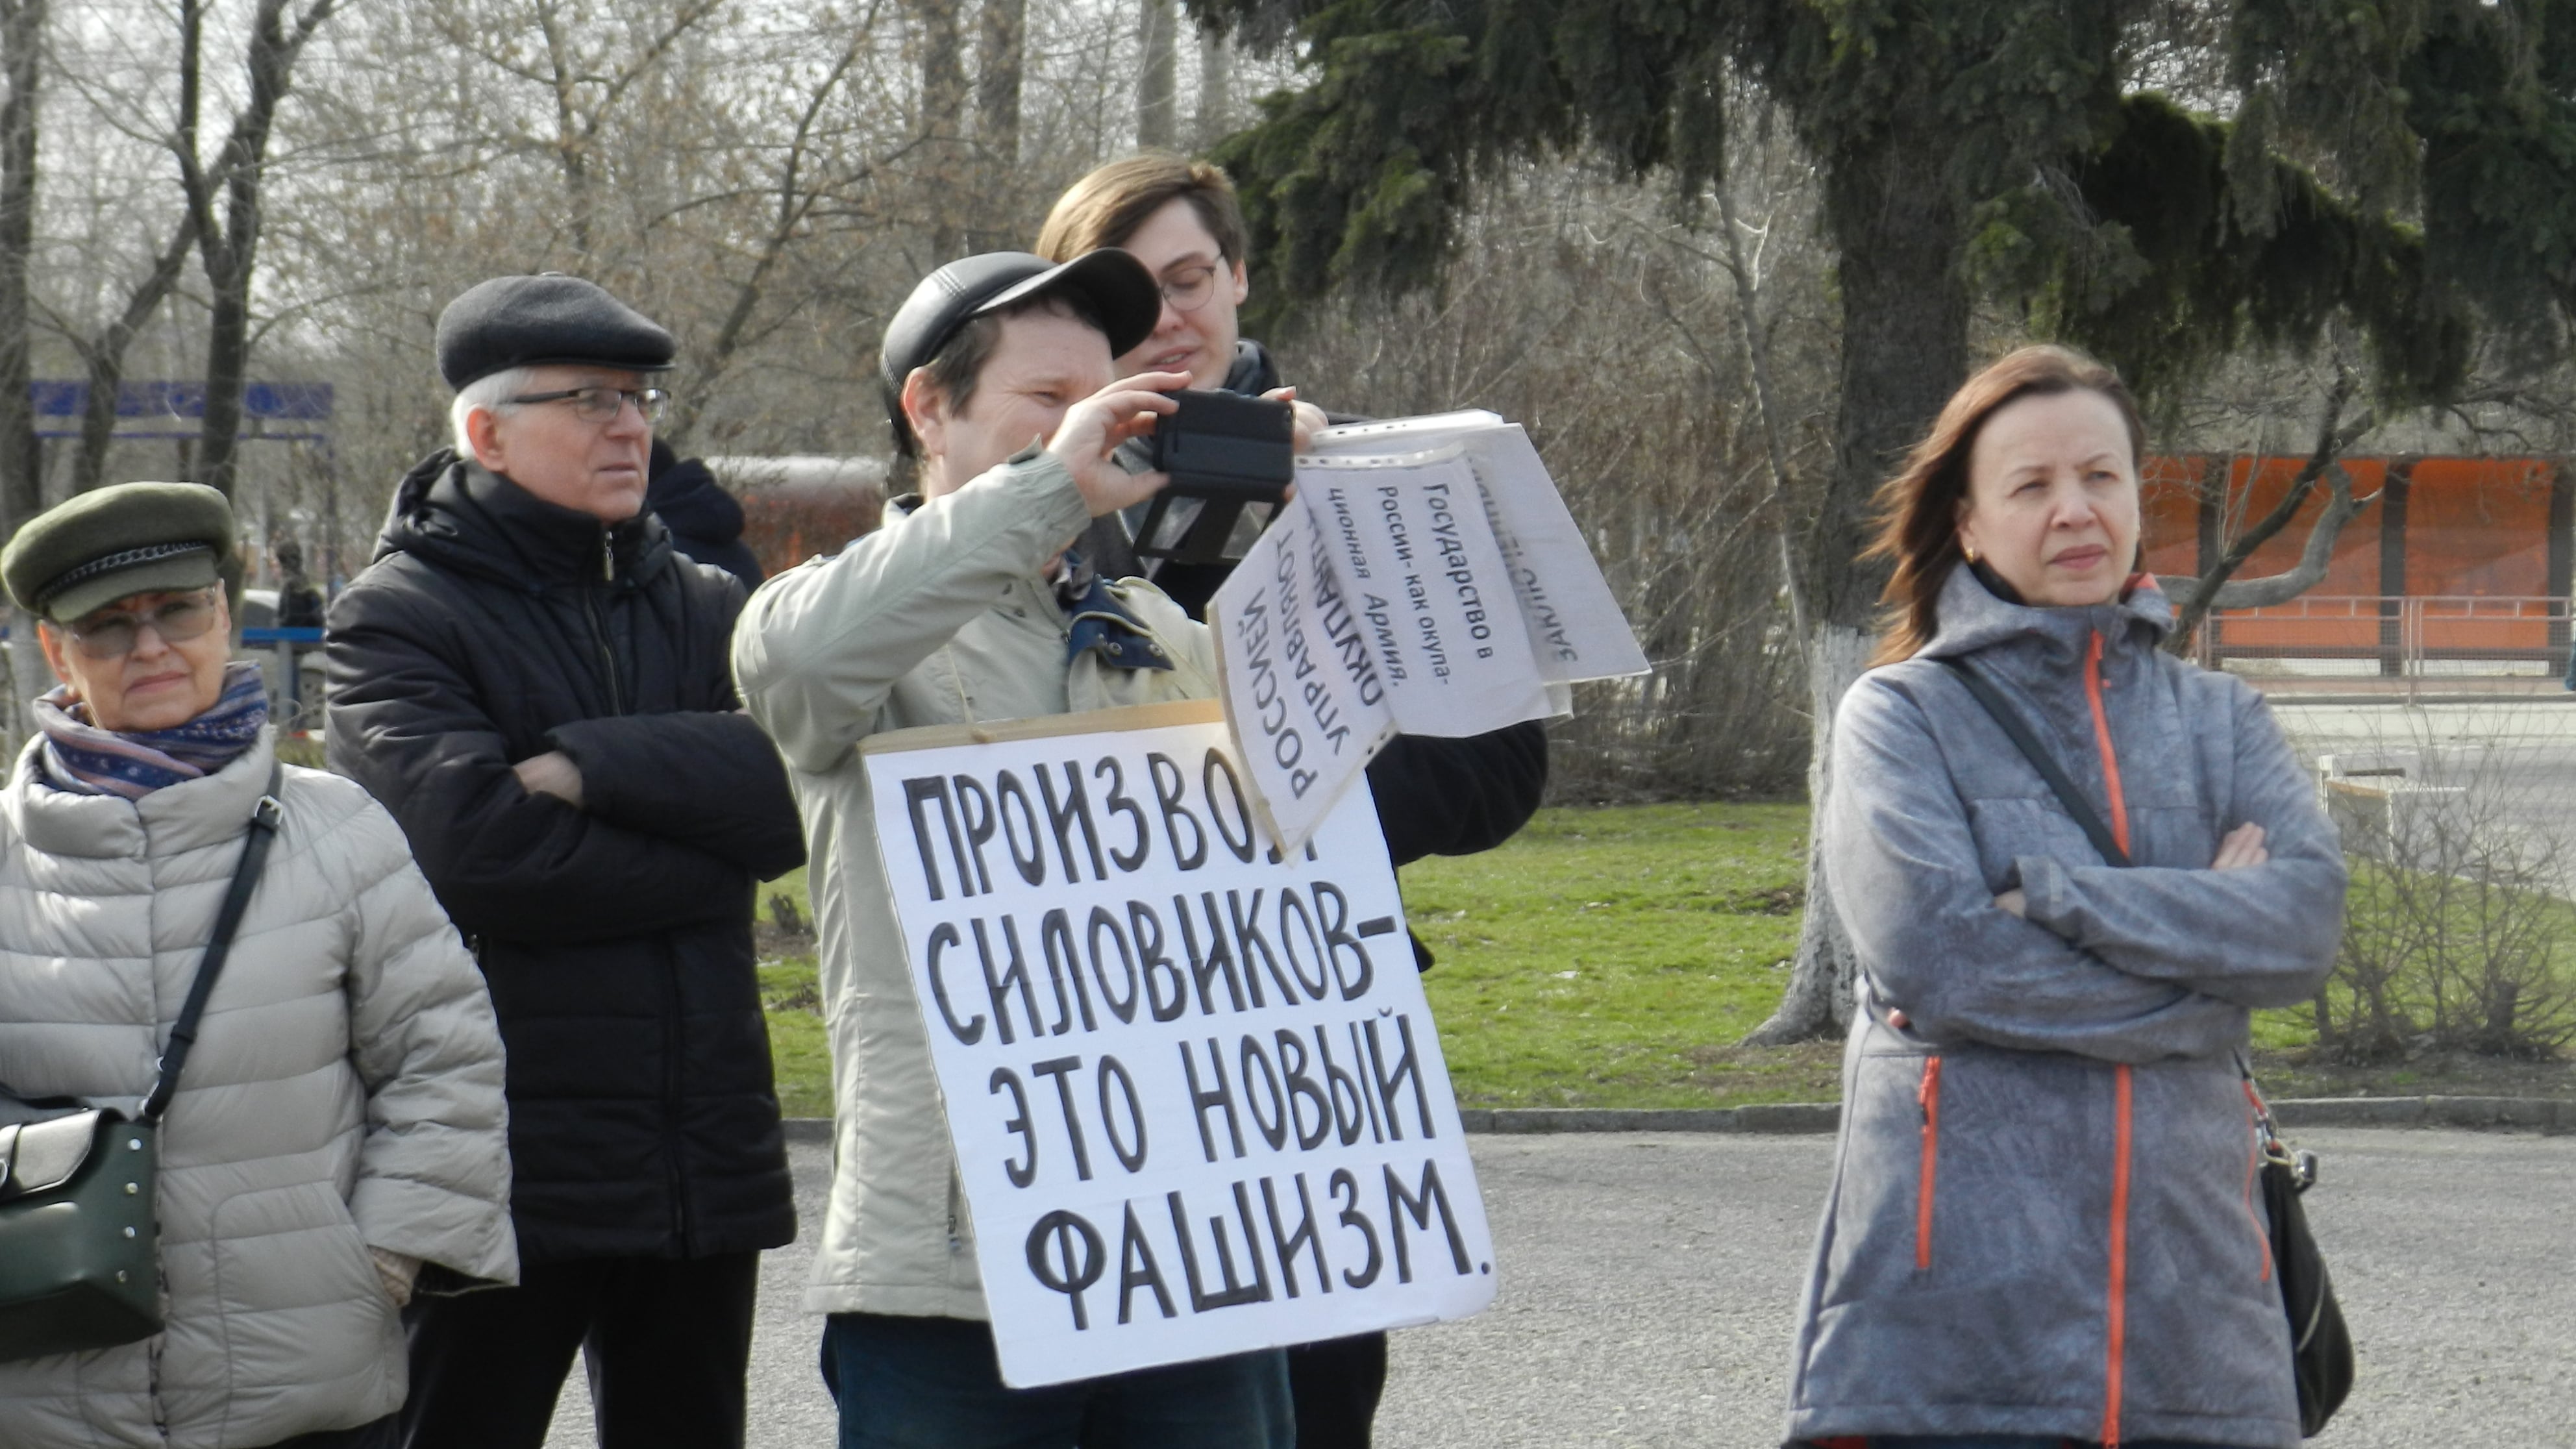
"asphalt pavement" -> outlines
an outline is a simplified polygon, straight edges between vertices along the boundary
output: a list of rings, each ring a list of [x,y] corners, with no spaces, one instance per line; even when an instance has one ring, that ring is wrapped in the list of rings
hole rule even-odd
[[[1398,1333],[1378,1442],[1387,1449],[1541,1449],[1590,1445],[1771,1449],[1779,1443],[1790,1319],[1830,1167],[1832,1138],[1670,1134],[1478,1136],[1473,1145],[1504,1277],[1499,1303],[1477,1319]],[[2410,1130],[2312,1130],[2293,1134],[2325,1162],[2309,1207],[2361,1351],[2361,1383],[2320,1449],[2417,1449],[2453,1445],[2576,1446],[2576,1145],[2576,1137]],[[830,1449],[833,1419],[814,1365],[820,1322],[798,1310],[829,1160],[821,1143],[791,1146],[805,1237],[765,1259],[750,1403],[754,1449]],[[579,1373],[568,1386],[549,1449],[589,1445],[587,1397]]]

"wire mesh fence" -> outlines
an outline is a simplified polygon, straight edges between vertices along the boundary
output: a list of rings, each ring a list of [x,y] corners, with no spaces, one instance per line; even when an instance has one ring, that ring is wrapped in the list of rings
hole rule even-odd
[[[2299,693],[2421,694],[2538,694],[2560,691],[2568,668],[2571,599],[2563,596],[2325,596],[2305,596],[2274,607],[2217,612],[2206,621],[2196,645],[2200,663],[2257,678],[2268,691]]]

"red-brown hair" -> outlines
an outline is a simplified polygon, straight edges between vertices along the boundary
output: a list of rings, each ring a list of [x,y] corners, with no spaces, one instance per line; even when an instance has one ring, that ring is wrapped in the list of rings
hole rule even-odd
[[[1968,493],[1970,455],[1983,426],[1997,411],[2022,398],[2083,390],[2099,393],[2118,406],[2130,435],[2133,469],[2143,461],[2145,426],[2135,399],[2114,370],[2070,348],[2044,345],[2021,348],[1978,371],[1948,400],[1927,436],[1911,451],[1902,470],[1881,487],[1874,501],[1879,532],[1861,557],[1893,560],[1895,569],[1880,599],[1888,607],[1871,667],[1911,658],[1937,633],[1937,601],[1953,569],[1964,561],[1956,528]]]

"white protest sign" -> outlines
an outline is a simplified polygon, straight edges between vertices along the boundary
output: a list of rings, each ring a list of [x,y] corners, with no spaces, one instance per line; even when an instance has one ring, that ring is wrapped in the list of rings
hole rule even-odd
[[[1322,431],[1307,462],[1458,446],[1483,490],[1494,537],[1509,571],[1542,678],[1556,684],[1644,674],[1650,668],[1551,478],[1523,428],[1480,410],[1350,425]]]
[[[1303,843],[1328,815],[1371,756],[1398,727],[1388,700],[1388,670],[1404,668],[1400,655],[1372,644],[1389,636],[1392,621],[1383,605],[1363,615],[1347,593],[1310,512],[1291,504],[1253,544],[1227,581],[1225,606],[1212,614],[1225,701],[1255,786],[1251,794],[1271,840]]]
[[[1299,495],[1312,526],[1327,536],[1343,590],[1369,623],[1389,681],[1393,716],[1402,733],[1451,737],[1471,736],[1550,714],[1550,707],[1475,477],[1462,451],[1455,445],[1432,452],[1300,459]]]
[[[1392,733],[1463,738],[1566,712],[1572,683],[1644,673],[1648,665],[1569,512],[1523,430],[1490,413],[1468,412],[1328,428],[1297,462],[1298,492],[1209,602],[1226,708],[1242,746],[1253,807],[1275,838],[1294,847],[1332,810]]]
[[[878,735],[863,744],[881,849],[962,1177],[1004,1382],[1029,1386],[1467,1315],[1490,1303],[1497,1287],[1488,1227],[1368,791],[1350,791],[1301,851],[1281,859],[1257,833],[1221,713],[1213,702]]]

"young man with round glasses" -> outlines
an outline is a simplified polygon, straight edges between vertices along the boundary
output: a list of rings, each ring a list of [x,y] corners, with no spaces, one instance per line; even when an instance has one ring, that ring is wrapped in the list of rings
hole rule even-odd
[[[802,862],[802,831],[776,750],[736,705],[726,644],[745,595],[730,575],[683,559],[645,506],[650,443],[674,349],[670,334],[588,281],[552,274],[489,280],[458,297],[439,319],[438,362],[452,387],[454,440],[402,480],[373,562],[331,607],[327,640],[329,758],[391,809],[487,976],[505,1044],[521,1287],[418,1303],[407,1315],[413,1393],[402,1414],[407,1445],[537,1449],[575,1352],[586,1353],[601,1445],[741,1446],[758,1251],[792,1239],[795,1219],[750,935],[753,886]]]
[[[1186,371],[1190,387],[1264,396],[1281,396],[1279,372],[1262,344],[1239,336],[1237,310],[1250,294],[1246,228],[1229,178],[1211,163],[1147,151],[1099,167],[1068,188],[1052,210],[1037,241],[1037,252],[1058,261],[1100,248],[1119,248],[1136,257],[1157,280],[1163,305],[1151,333],[1115,361],[1119,372]],[[1543,728],[1533,721],[1465,740],[1399,735],[1369,764],[1367,775],[1391,857],[1398,866],[1430,854],[1473,854],[1499,845],[1526,823],[1544,794],[1548,753]],[[1366,1449],[1386,1377],[1387,1337],[1381,1332],[1296,1346],[1287,1353],[1299,1449]],[[1150,574],[1155,584],[1196,617],[1233,569],[1233,563],[1181,564],[1165,561]],[[1117,519],[1104,517],[1084,537],[1084,550],[1105,557],[1126,539]],[[1415,962],[1427,968],[1431,954],[1414,938]],[[1325,420],[1301,402],[1314,424]]]

